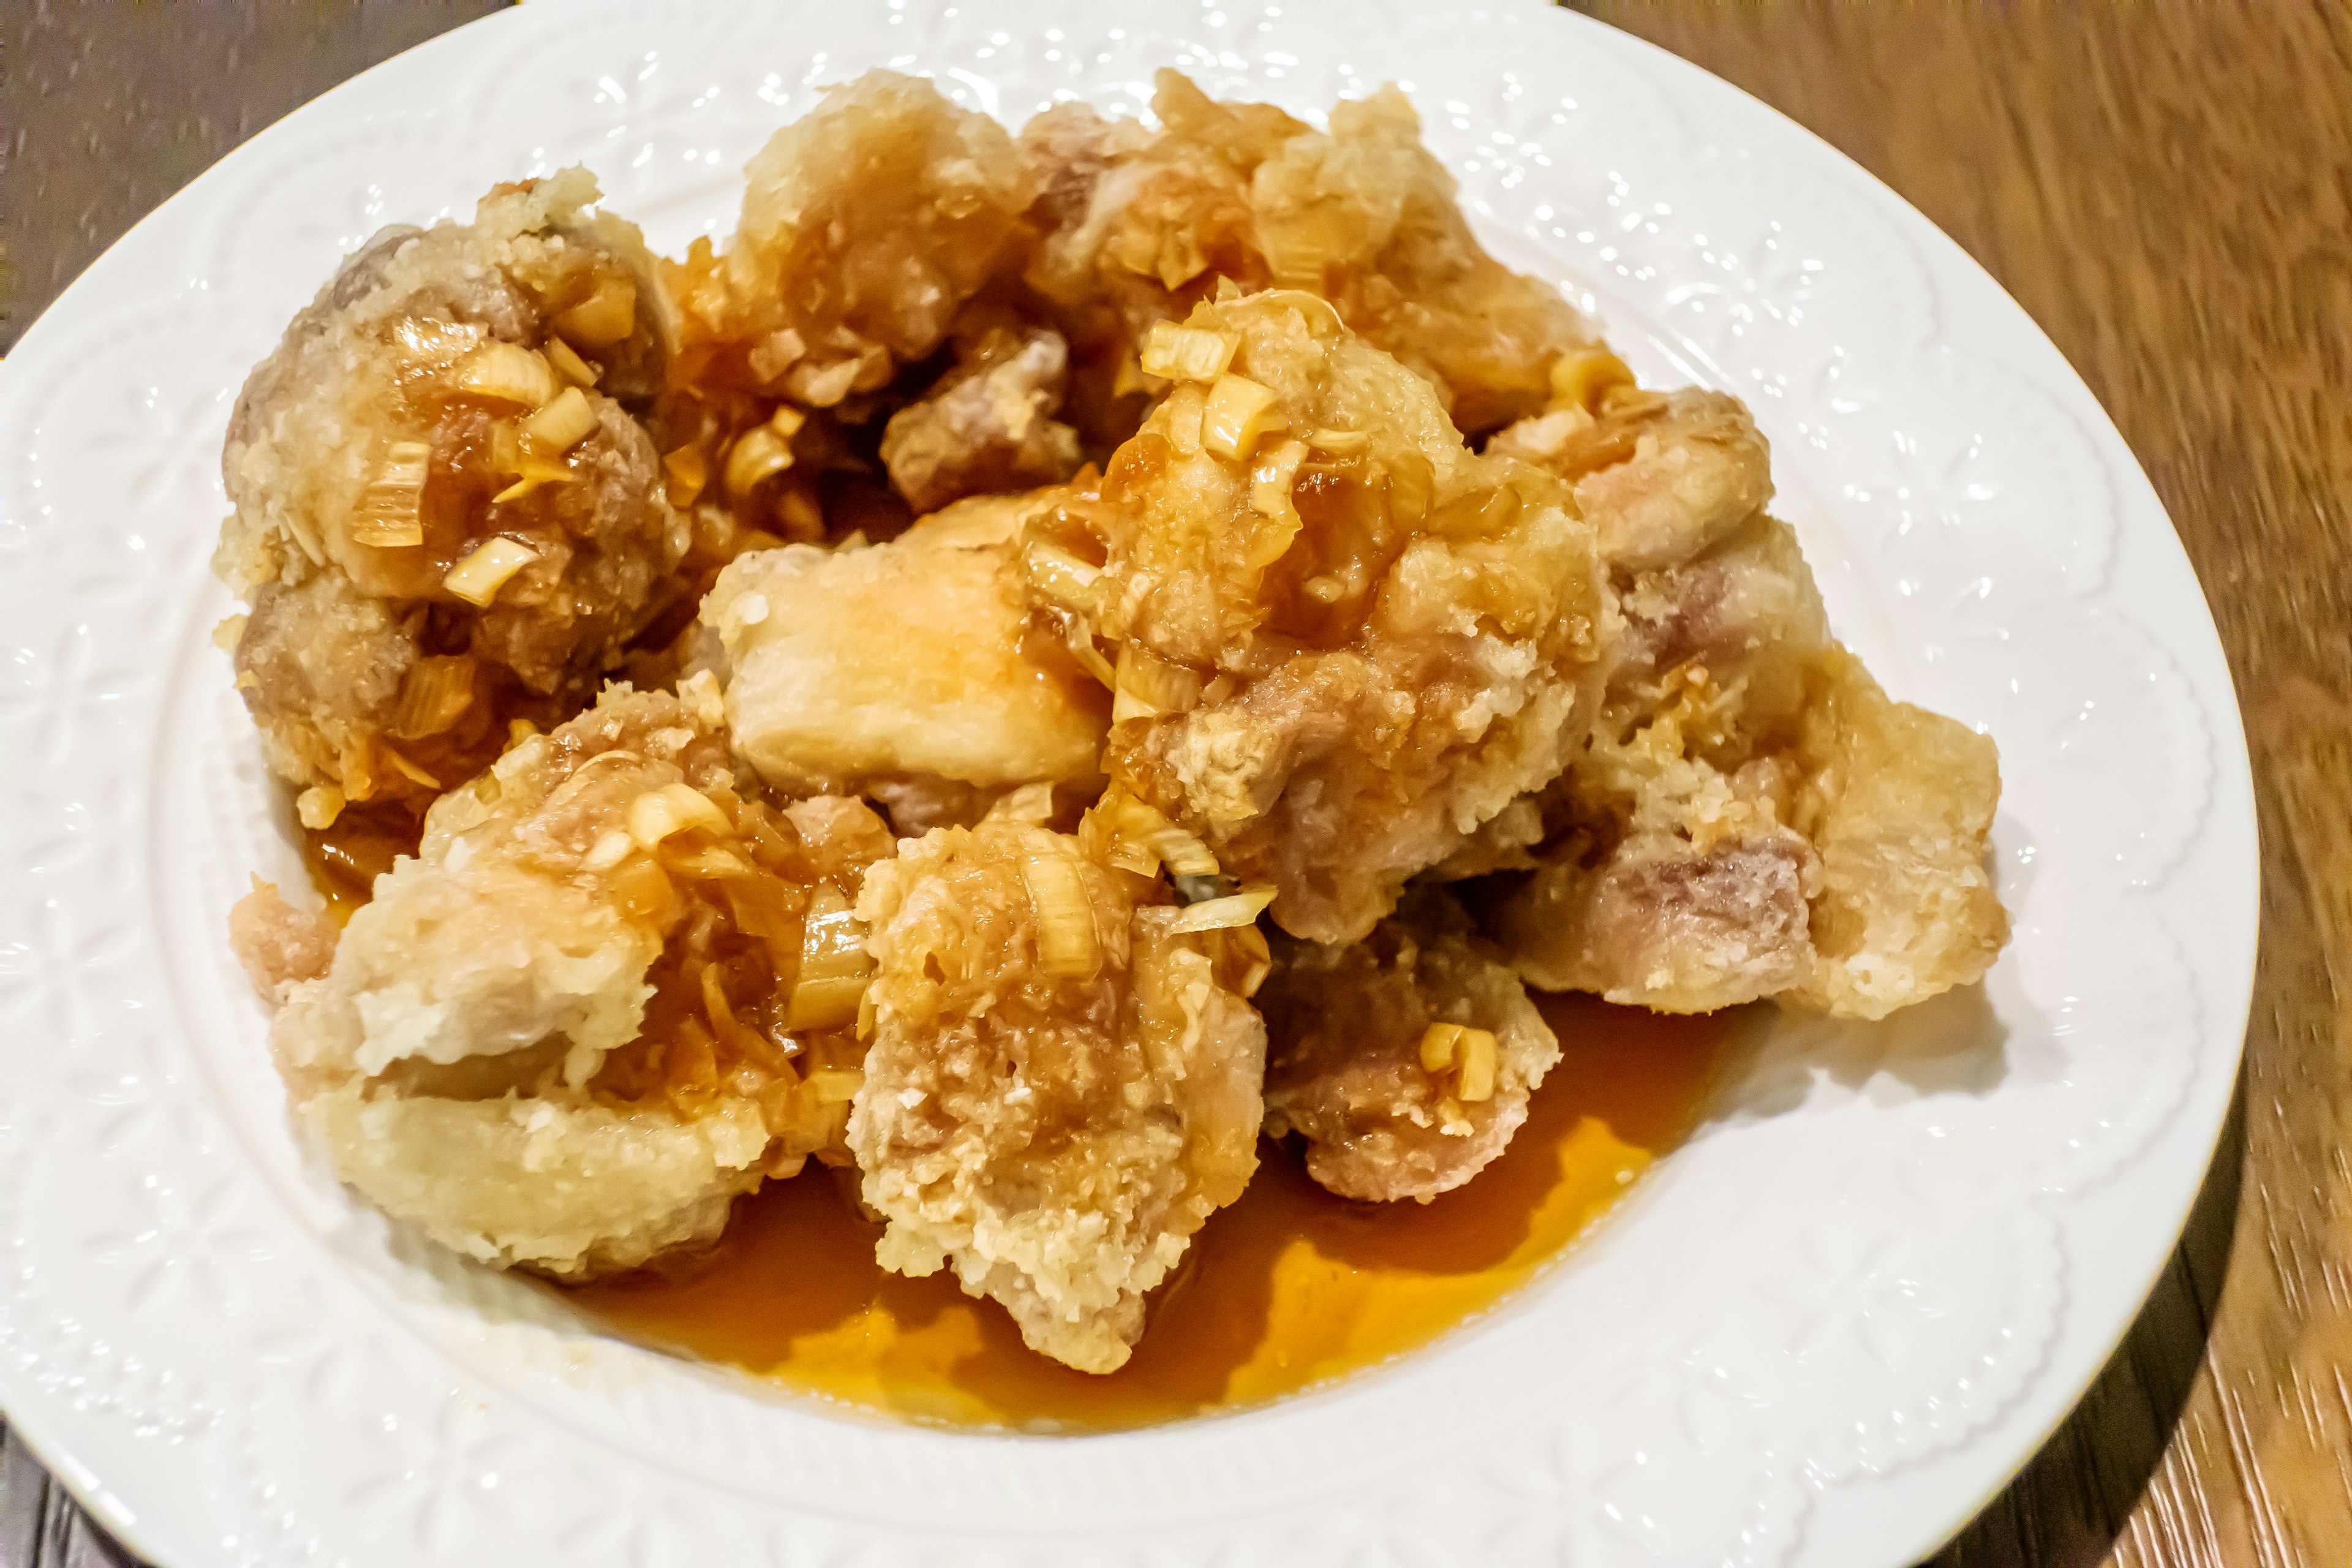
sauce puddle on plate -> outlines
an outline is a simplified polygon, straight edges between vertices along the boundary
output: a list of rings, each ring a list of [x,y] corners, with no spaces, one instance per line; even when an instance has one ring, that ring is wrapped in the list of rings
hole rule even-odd
[[[1125,1368],[1103,1377],[1077,1373],[1026,1350],[1009,1317],[993,1303],[964,1296],[948,1269],[922,1280],[885,1273],[872,1258],[880,1226],[857,1212],[847,1173],[815,1166],[743,1200],[718,1247],[677,1269],[567,1289],[567,1299],[632,1339],[740,1368],[787,1389],[925,1424],[1055,1432],[1113,1431],[1258,1404],[1381,1362],[1438,1338],[1534,1278],[1695,1126],[1723,1045],[1747,1014],[1672,1018],[1573,995],[1538,998],[1564,1048],[1507,1153],[1466,1185],[1429,1204],[1366,1205],[1336,1198],[1309,1182],[1295,1147],[1265,1142],[1260,1168],[1241,1199],[1208,1220],[1175,1276],[1150,1299],[1148,1331]]]

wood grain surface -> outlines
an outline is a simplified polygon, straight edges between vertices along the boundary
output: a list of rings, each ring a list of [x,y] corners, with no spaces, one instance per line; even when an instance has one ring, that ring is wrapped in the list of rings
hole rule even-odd
[[[2057,342],[2107,406],[2164,498],[2211,601],[2245,710],[2263,816],[2263,957],[2238,1109],[2179,1254],[2127,1342],[2063,1429],[2009,1489],[1935,1561],[1940,1565],[2352,1565],[2352,1164],[2344,1149],[2352,1100],[2352,8],[2279,4],[1827,8],[1584,0],[1581,8],[1684,55],[1787,111],[1885,178],[1985,264]],[[0,1461],[0,1568],[83,1568],[119,1561],[12,1441]],[[67,179],[71,124],[8,115],[9,209],[25,210],[18,169],[52,149]],[[323,87],[314,63],[279,55],[303,79],[266,88],[287,104]],[[225,7],[263,31],[321,7]],[[9,325],[27,321],[47,293],[19,268]],[[111,234],[76,214],[74,233],[91,252]]]

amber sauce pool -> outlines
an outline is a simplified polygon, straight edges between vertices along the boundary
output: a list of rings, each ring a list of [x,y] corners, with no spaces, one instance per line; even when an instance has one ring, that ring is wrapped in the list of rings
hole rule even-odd
[[[566,1290],[568,1299],[630,1338],[739,1367],[785,1388],[927,1424],[1054,1431],[1116,1430],[1253,1405],[1367,1367],[1435,1339],[1518,1288],[1550,1262],[1695,1126],[1722,1046],[1745,1015],[1679,1019],[1566,995],[1539,1000],[1564,1048],[1506,1155],[1466,1185],[1429,1204],[1364,1205],[1336,1198],[1310,1183],[1294,1149],[1269,1142],[1244,1196],[1207,1222],[1176,1276],[1151,1299],[1148,1331],[1127,1366],[1105,1377],[1076,1373],[1028,1351],[1000,1308],[962,1295],[948,1270],[922,1280],[884,1273],[872,1259],[879,1226],[858,1214],[845,1174],[815,1167],[743,1200],[718,1248],[673,1273],[633,1277]]]
[[[391,868],[395,857],[415,855],[422,826],[422,819],[402,807],[346,806],[329,829],[301,831],[302,853],[310,881],[323,900],[327,910],[339,925],[346,922],[353,910],[369,901],[375,879]]]

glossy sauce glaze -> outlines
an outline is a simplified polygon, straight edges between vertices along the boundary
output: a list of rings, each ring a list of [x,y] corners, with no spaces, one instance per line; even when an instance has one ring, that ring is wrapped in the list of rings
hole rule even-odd
[[[422,816],[402,803],[381,805],[357,805],[346,806],[329,828],[301,830],[302,852],[310,880],[337,925],[346,923],[352,912],[370,900],[375,879],[390,869],[396,857],[415,855],[423,826]]]
[[[1331,1196],[1307,1179],[1295,1148],[1269,1142],[1244,1196],[1207,1222],[1174,1278],[1152,1297],[1147,1332],[1127,1366],[1105,1377],[1076,1373],[1025,1350],[1010,1319],[993,1303],[963,1296],[948,1270],[920,1280],[884,1273],[872,1259],[880,1226],[857,1212],[853,1173],[815,1167],[740,1201],[734,1221],[715,1250],[671,1269],[565,1290],[568,1300],[631,1338],[741,1368],[788,1389],[926,1424],[1072,1432],[1126,1428],[1260,1403],[1384,1361],[1442,1336],[1522,1285],[1550,1262],[1695,1126],[1722,1046],[1748,1015],[1673,1018],[1571,995],[1538,999],[1564,1049],[1506,1155],[1466,1185],[1429,1204],[1364,1205]]]

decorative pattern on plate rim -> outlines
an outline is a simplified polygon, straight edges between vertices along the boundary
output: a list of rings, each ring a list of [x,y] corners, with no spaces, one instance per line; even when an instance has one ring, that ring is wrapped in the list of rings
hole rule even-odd
[[[170,1563],[279,1563],[439,1556],[688,1563],[1322,1562],[1817,1563],[1915,1556],[1964,1516],[2087,1382],[2168,1247],[2226,1103],[2252,966],[2252,809],[2225,669],[2187,565],[2131,458],[2056,353],[1948,241],[1846,162],[1718,82],[1580,18],[1491,6],[1438,16],[1399,4],[998,5],[902,0],[857,17],[803,3],[751,16],[677,2],[527,6],[403,58],[290,117],[167,205],[73,288],[0,373],[0,1006],[21,1065],[0,1092],[0,1398],[112,1526]],[[1595,308],[1645,377],[1705,380],[1748,396],[1775,443],[1780,489],[1843,632],[1897,690],[1990,729],[2007,775],[1997,867],[2019,935],[1988,985],[1869,1031],[1785,1019],[1741,1062],[1707,1127],[1558,1271],[1486,1322],[1394,1367],[1265,1410],[1102,1440],[987,1439],[853,1422],[598,1336],[541,1291],[455,1264],[356,1207],[294,1148],[219,917],[250,869],[288,874],[289,852],[208,626],[228,605],[202,573],[222,500],[210,463],[241,374],[347,247],[377,224],[462,211],[490,180],[585,160],[663,249],[727,225],[741,161],[824,83],[893,63],[1012,121],[1060,95],[1137,110],[1160,64],[1307,112],[1400,77],[1491,243]]]

